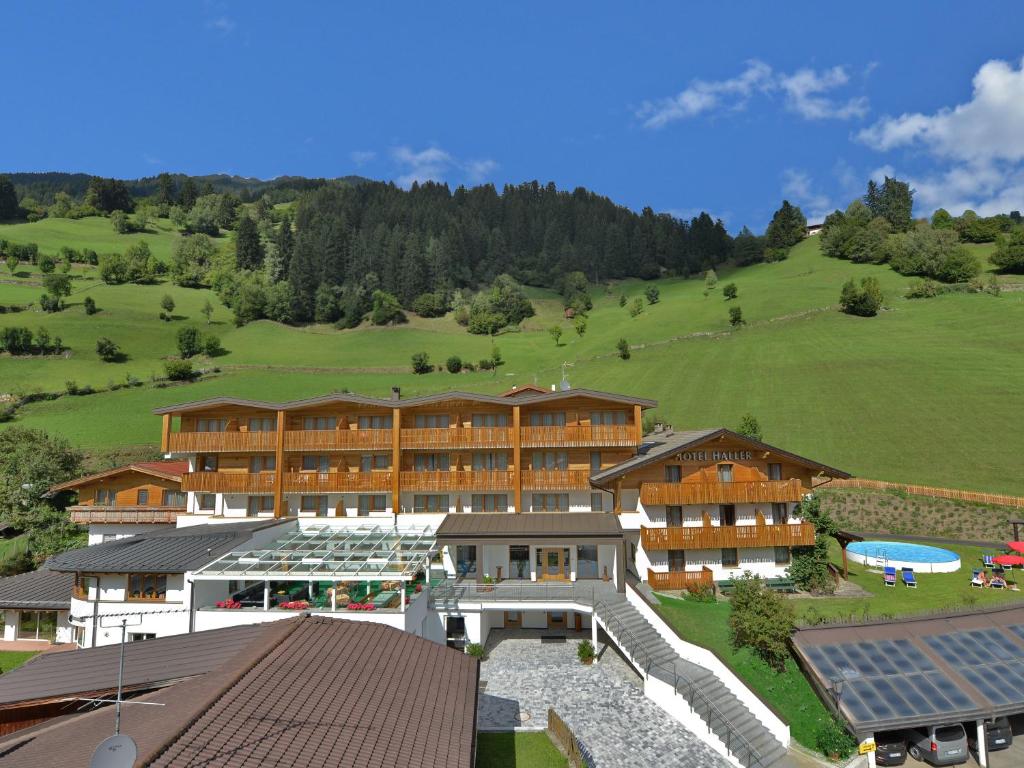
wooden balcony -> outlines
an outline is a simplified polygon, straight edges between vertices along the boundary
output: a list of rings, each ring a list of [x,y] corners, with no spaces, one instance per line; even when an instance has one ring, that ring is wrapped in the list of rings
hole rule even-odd
[[[285,432],[284,446],[286,451],[320,451],[343,450],[379,450],[390,449],[392,444],[392,431],[388,429],[338,429],[334,430],[290,430]]]
[[[392,471],[372,471],[370,472],[333,472],[329,473],[301,472],[285,473],[283,480],[284,492],[315,494],[345,492],[386,492],[391,490]]]
[[[630,447],[638,445],[637,430],[632,424],[624,425],[608,425],[586,426],[577,425],[559,426],[530,426],[522,428],[521,443],[523,447]]]
[[[79,524],[111,523],[162,524],[175,523],[178,515],[185,515],[185,507],[150,507],[130,506],[122,507],[83,505],[68,506],[71,522]]]
[[[251,452],[273,452],[276,447],[276,432],[243,432],[172,432],[169,436],[169,453],[182,453]]]
[[[452,448],[512,448],[512,429],[508,427],[454,427],[452,428],[403,428],[400,436],[402,448],[417,449]]]
[[[648,568],[648,584],[653,590],[661,589],[682,590],[700,584],[713,585],[713,577],[711,569],[705,566],[699,571],[656,572]]]
[[[181,484],[182,490],[206,493],[223,493],[264,494],[273,493],[275,472],[248,473],[244,472],[194,472],[183,475]]]
[[[586,470],[522,470],[522,485],[523,489],[548,490],[582,490],[590,487],[589,478],[590,472]]]
[[[728,526],[690,526],[659,528],[641,527],[641,541],[646,550],[671,550],[766,547],[781,546],[808,546],[813,544],[815,539],[814,525],[807,522],[796,523]]]
[[[725,482],[645,483],[641,485],[640,501],[645,505],[734,504],[741,503],[769,503],[798,502],[809,490],[801,486],[799,479],[775,481]]]
[[[445,471],[402,471],[400,475],[401,489],[407,491],[430,492],[485,492],[495,490],[511,490],[513,486],[513,470],[503,470]]]

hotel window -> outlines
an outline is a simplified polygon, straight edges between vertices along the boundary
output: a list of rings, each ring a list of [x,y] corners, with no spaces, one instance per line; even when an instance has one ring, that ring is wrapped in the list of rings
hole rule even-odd
[[[782,480],[782,468],[780,463],[768,463],[768,479],[770,480],[777,481]]]
[[[790,548],[785,546],[776,546],[774,549],[774,559],[776,565],[786,565],[790,563]]]
[[[719,482],[726,483],[733,481],[733,464],[719,464],[717,468]]]
[[[686,569],[685,550],[668,550],[668,566],[669,572],[684,572]]]
[[[89,600],[89,589],[90,585],[96,587],[98,592],[98,577],[81,574],[75,574],[72,592],[72,596],[76,599],[83,600]]]
[[[162,506],[173,507],[185,507],[187,495],[184,491],[171,490],[164,490],[162,494]]]
[[[328,497],[324,495],[315,495],[313,496],[301,496],[300,501],[300,511],[307,513],[314,513],[319,517],[324,517],[328,516]]]
[[[530,553],[528,545],[509,545],[509,579],[527,580],[530,579]]]
[[[116,491],[112,489],[97,489],[95,495],[95,503],[100,506],[116,506]]]
[[[788,518],[787,505],[784,503],[772,503],[772,524],[784,524],[788,522]]]
[[[248,431],[253,432],[265,432],[276,431],[275,419],[272,417],[255,417],[248,419]]]
[[[211,511],[215,510],[216,500],[216,495],[214,494],[203,493],[196,495],[200,511]]]
[[[227,430],[227,419],[217,419],[201,418],[196,420],[196,432],[223,432]]]
[[[617,410],[615,411],[595,411],[590,414],[591,425],[622,425],[626,424],[627,420],[626,412]]]
[[[323,474],[329,473],[330,468],[329,457],[326,455],[303,455],[302,460],[302,470],[308,472],[317,472]]]
[[[507,414],[501,413],[495,414],[473,414],[471,421],[472,427],[476,428],[485,427],[504,427],[508,426],[508,418]]]
[[[249,468],[249,473],[270,472],[276,470],[276,456],[272,455],[255,455],[250,457]]]
[[[332,416],[312,416],[303,418],[303,430],[332,430],[336,428],[337,424],[337,418]]]
[[[135,642],[147,640],[151,640],[156,638],[156,633],[145,633],[131,632],[127,633],[129,642]]]
[[[506,494],[472,494],[471,500],[473,512],[499,512],[503,513],[508,511],[508,498]]]
[[[508,454],[504,452],[474,452],[472,466],[473,470],[508,470]]]
[[[360,471],[365,472],[370,472],[374,470],[385,470],[390,468],[391,457],[387,454],[365,454],[360,457]]]
[[[198,458],[198,471],[203,472],[213,472],[217,471],[218,465],[218,459],[217,455],[203,455]]]
[[[274,498],[271,496],[249,496],[247,502],[247,516],[251,517],[255,517],[262,513],[273,513],[274,509]]]
[[[577,579],[599,579],[598,550],[597,545],[577,545],[576,549],[577,555]]]
[[[358,516],[369,516],[372,514],[385,513],[387,510],[387,496],[384,494],[373,494],[369,495],[358,495]]]
[[[417,471],[448,471],[450,468],[450,456],[446,453],[417,453],[414,458],[414,469]]]
[[[679,527],[683,526],[683,511],[681,506],[666,506],[666,522],[668,527]]]
[[[569,498],[568,494],[533,494],[531,509],[536,512],[569,512]]]
[[[591,511],[596,512],[600,512],[604,511],[603,506],[603,494],[600,492],[595,492],[591,494]]]
[[[540,412],[529,414],[529,422],[530,426],[555,426],[564,427],[566,423],[566,414],[563,412]]]
[[[735,505],[719,505],[719,521],[721,526],[732,526],[736,525]]]
[[[477,549],[476,545],[456,545],[456,571],[457,575],[466,576],[475,576],[477,573]]]
[[[678,465],[666,465],[664,468],[664,477],[666,483],[679,483],[682,479],[682,467]]]
[[[448,414],[417,414],[414,419],[415,428],[448,428],[450,425],[450,418]]]
[[[165,575],[147,574],[129,574],[128,579],[128,585],[127,596],[128,600],[162,601],[166,599],[166,583],[167,579]]]
[[[149,491],[146,489],[139,489],[137,492],[137,499],[136,504],[139,506],[147,506],[149,502]]]
[[[590,470],[593,472],[597,472],[601,470],[602,465],[601,452],[599,451],[592,451],[590,454]]]
[[[358,429],[392,429],[392,415],[363,415],[358,417]]]
[[[564,451],[534,451],[532,454],[532,469],[537,470],[564,470],[568,469],[568,454]]]
[[[447,513],[450,507],[450,498],[448,495],[426,494],[418,494],[414,496],[414,512],[419,513]]]
[[[722,567],[737,567],[739,562],[738,557],[738,550],[735,548],[722,548],[721,553]]]

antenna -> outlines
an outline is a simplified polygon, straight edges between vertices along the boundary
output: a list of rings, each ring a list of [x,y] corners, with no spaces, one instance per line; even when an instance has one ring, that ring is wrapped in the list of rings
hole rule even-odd
[[[561,365],[562,372],[562,376],[559,388],[562,391],[567,391],[571,389],[571,386],[568,379],[567,368],[574,365],[564,361]]]

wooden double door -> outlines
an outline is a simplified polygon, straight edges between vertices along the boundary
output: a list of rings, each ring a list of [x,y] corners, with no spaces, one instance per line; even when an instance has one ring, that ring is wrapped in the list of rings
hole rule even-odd
[[[571,575],[570,549],[563,547],[553,547],[551,548],[539,548],[538,553],[538,579],[542,581],[556,581],[565,582],[570,581]]]

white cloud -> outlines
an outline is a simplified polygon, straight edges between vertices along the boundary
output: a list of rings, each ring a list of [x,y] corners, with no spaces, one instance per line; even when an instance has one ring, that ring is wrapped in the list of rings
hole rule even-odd
[[[784,94],[786,108],[808,120],[835,119],[848,119],[862,117],[867,113],[868,103],[866,97],[857,97],[838,102],[826,94],[849,84],[849,77],[841,66],[819,71],[807,67],[790,74],[776,72],[766,63],[755,59],[747,62],[746,69],[735,77],[717,81],[693,80],[687,88],[673,97],[644,101],[634,114],[646,128],[661,128],[672,122],[692,118],[704,113],[724,110],[737,111],[745,109],[750,98],[758,94],[765,95],[780,91]]]
[[[464,165],[464,169],[467,181],[474,184],[482,182],[492,174],[498,167],[498,163],[490,159],[468,161]]]
[[[431,147],[418,151],[406,146],[398,146],[391,149],[391,155],[399,170],[399,175],[396,180],[399,185],[407,188],[415,182],[434,181],[446,181],[451,174],[455,173],[467,183],[477,184],[483,181],[498,168],[498,163],[490,159],[461,160],[439,147]]]
[[[834,208],[829,197],[815,189],[814,183],[810,175],[799,169],[788,168],[782,172],[782,194],[788,199],[800,206],[808,220],[813,223],[822,221]]]
[[[236,29],[237,25],[234,20],[226,16],[221,16],[210,20],[206,24],[207,28],[221,33],[225,35],[232,33]]]
[[[371,150],[361,151],[357,150],[350,153],[350,157],[352,161],[357,167],[361,167],[371,162],[376,158],[377,154],[376,152]]]

